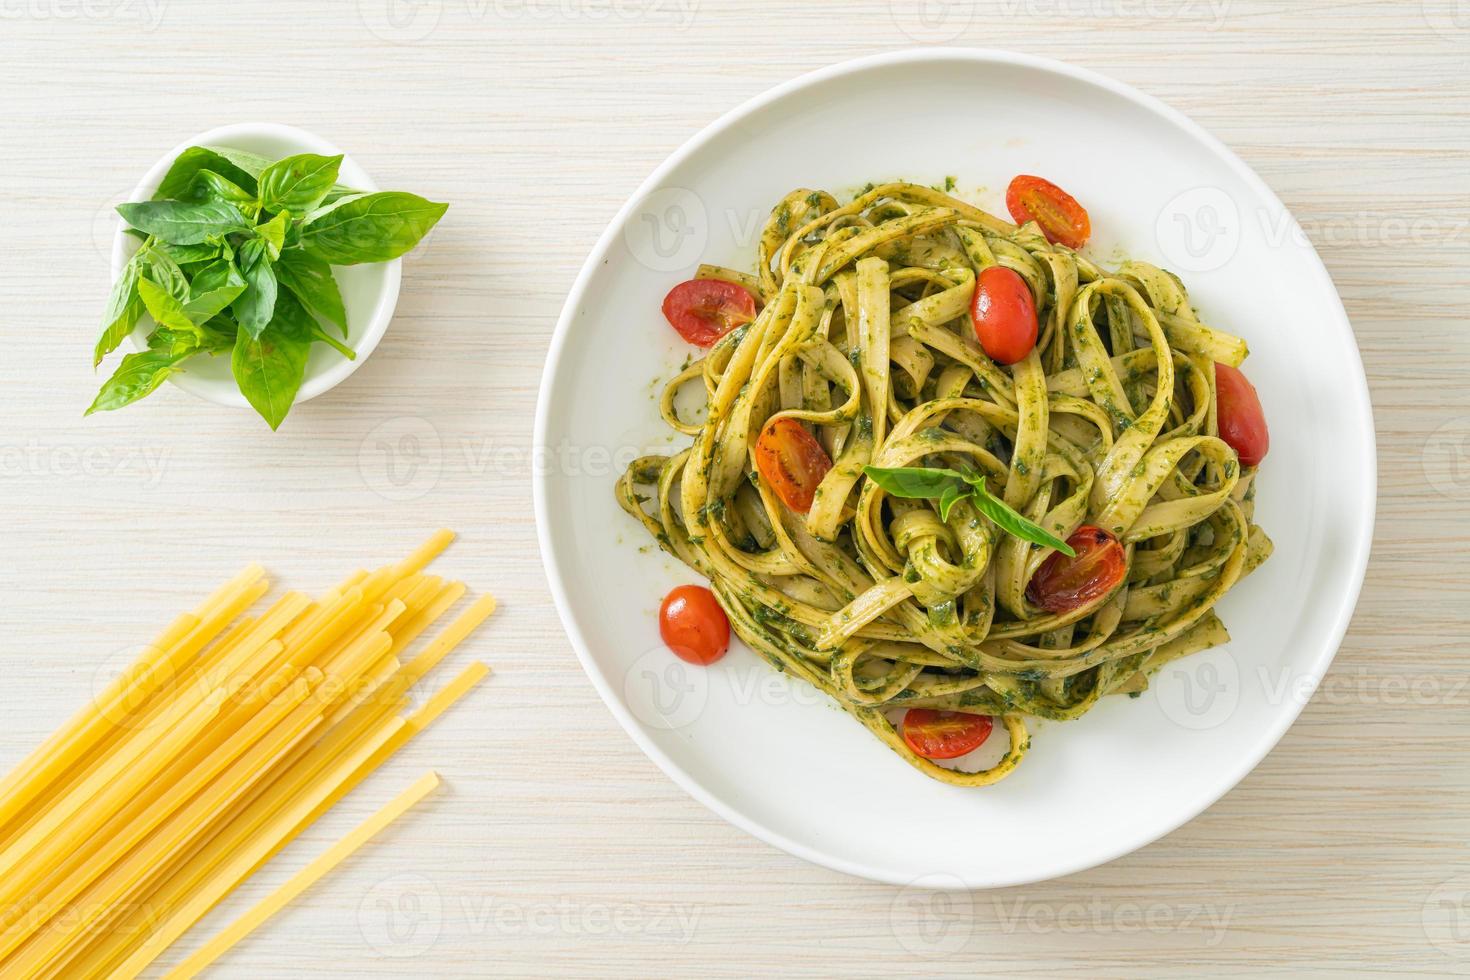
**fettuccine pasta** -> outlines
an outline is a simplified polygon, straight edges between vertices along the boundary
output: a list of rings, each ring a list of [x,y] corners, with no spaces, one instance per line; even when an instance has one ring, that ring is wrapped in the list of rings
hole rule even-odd
[[[703,266],[698,277],[739,284],[760,303],[754,320],[729,332],[669,382],[660,401],[663,419],[693,444],[669,456],[646,456],[633,463],[617,485],[620,502],[667,551],[705,577],[739,637],[773,666],[823,691],[909,763],[933,778],[964,786],[988,785],[1012,771],[1030,746],[1024,718],[1076,719],[1109,693],[1139,694],[1162,664],[1229,639],[1214,607],[1229,590],[1271,552],[1270,540],[1252,521],[1255,466],[1245,466],[1219,430],[1216,365],[1235,368],[1247,357],[1246,343],[1201,322],[1174,274],[1135,260],[1107,272],[1066,245],[1050,243],[1036,223],[1011,224],[939,190],[904,182],[872,187],[844,206],[826,192],[798,189],[779,201],[761,233],[756,274]],[[1091,528],[1121,556],[1117,579],[1103,594],[1038,606],[1035,578],[1057,579],[1058,550],[1006,532],[963,497],[942,517],[938,501],[894,496],[867,475],[865,468],[939,468],[981,476],[987,490],[1016,513],[1063,541]],[[1010,735],[1004,758],[979,772],[953,768],[915,751],[894,718],[911,707],[994,716]],[[1009,366],[986,356],[971,315],[978,279],[995,266],[1014,271],[1029,289],[1039,333],[1029,352]],[[757,464],[758,436],[784,418],[801,426],[831,461],[803,512],[790,506]],[[689,411],[690,391],[702,397],[702,409]]]

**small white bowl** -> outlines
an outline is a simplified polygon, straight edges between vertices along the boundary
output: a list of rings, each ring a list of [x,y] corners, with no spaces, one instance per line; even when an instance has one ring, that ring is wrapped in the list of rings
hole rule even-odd
[[[325,344],[314,344],[296,400],[297,404],[320,395],[346,379],[369,357],[385,333],[396,306],[402,275],[402,259],[394,261],[332,268],[344,299],[349,325],[347,343],[357,352],[356,360],[349,360]],[[147,173],[129,197],[130,202],[149,200],[176,158],[190,146],[234,148],[274,160],[298,153],[333,155],[343,152],[331,143],[299,128],[269,123],[243,123],[213,129],[180,144],[159,160]],[[184,370],[168,378],[172,384],[217,404],[249,408],[231,373],[228,355],[196,357],[187,362]],[[136,238],[126,233],[126,223],[120,221],[112,252],[113,282],[140,244]],[[366,191],[377,191],[377,184],[349,157],[343,159],[338,182]],[[146,315],[129,339],[135,350],[144,350],[154,322]]]

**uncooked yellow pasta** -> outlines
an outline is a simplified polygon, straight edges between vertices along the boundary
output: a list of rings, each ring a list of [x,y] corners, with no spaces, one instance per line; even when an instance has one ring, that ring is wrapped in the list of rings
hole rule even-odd
[[[476,663],[413,712],[407,693],[494,610],[488,595],[474,602],[406,664],[397,655],[465,594],[465,586],[423,573],[453,537],[440,531],[405,561],[354,575],[316,601],[289,592],[257,617],[237,618],[268,589],[262,569],[253,566],[163,632],[136,665],[0,783],[0,977],[135,977],[237,886],[486,676],[488,669]],[[301,874],[289,889],[185,963],[191,975],[437,785],[432,774]]]

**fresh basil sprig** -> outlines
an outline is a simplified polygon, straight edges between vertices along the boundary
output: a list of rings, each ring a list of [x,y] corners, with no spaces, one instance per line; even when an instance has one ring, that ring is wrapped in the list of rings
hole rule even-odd
[[[415,247],[440,219],[448,207],[405,192],[365,192],[337,183],[342,157],[300,153],[274,162],[234,149],[191,147],[176,158],[151,201],[122,204],[117,209],[142,243],[115,283],[94,352],[94,366],[118,347],[147,315],[153,320],[147,350],[127,356],[87,412],[116,409],[147,396],[191,356],[231,352],[232,372],[241,391],[273,429],[280,425],[295,400],[312,344],[322,341],[350,359],[356,354],[321,327],[323,319],[348,336],[347,312],[331,266],[392,261]]]
[[[954,505],[962,500],[969,500],[974,507],[1004,531],[1022,540],[1052,548],[1069,557],[1075,557],[1075,551],[1065,542],[1023,516],[988,491],[982,473],[963,473],[952,469],[911,467],[883,468],[865,465],[864,473],[885,491],[894,496],[915,499],[938,499],[941,520],[947,521]]]

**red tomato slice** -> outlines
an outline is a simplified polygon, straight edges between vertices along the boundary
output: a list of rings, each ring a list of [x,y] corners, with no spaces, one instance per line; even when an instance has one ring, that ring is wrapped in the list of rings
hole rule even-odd
[[[1269,450],[1269,433],[1257,391],[1242,372],[1234,368],[1216,363],[1216,378],[1217,422],[1220,437],[1236,451],[1242,466],[1257,466]]]
[[[1090,219],[1087,212],[1073,197],[1056,185],[1042,178],[1028,175],[1019,175],[1012,180],[1007,190],[1006,203],[1013,220],[1019,225],[1033,220],[1037,222],[1048,241],[1062,244],[1074,249],[1080,249],[1090,237]]]
[[[722,280],[694,279],[676,285],[663,300],[662,309],[666,318],[685,340],[700,347],[710,347],[731,330],[753,320],[756,314],[756,300],[750,292],[738,284]]]
[[[1041,608],[1054,613],[1065,613],[1089,604],[1110,593],[1122,582],[1127,570],[1125,550],[1117,537],[1102,528],[1085,524],[1067,539],[1067,543],[1077,553],[1072,559],[1056,551],[1042,563],[1028,585],[1026,594],[1029,601]]]
[[[756,464],[761,478],[791,510],[801,513],[810,511],[816,489],[832,465],[831,459],[813,436],[795,419],[784,417],[774,419],[763,428],[755,447]]]
[[[1024,278],[1012,269],[999,266],[990,266],[981,271],[978,277],[971,308],[972,321],[977,338],[988,356],[999,363],[1009,365],[1021,360],[1034,348],[1038,335],[1038,321],[1032,294]]]
[[[730,641],[730,628],[727,616],[710,590],[701,586],[686,585],[674,588],[663,601],[659,612],[660,632],[666,645],[680,658],[692,664],[709,665],[721,659],[728,650]]]
[[[907,710],[902,722],[902,734],[905,741],[916,753],[929,759],[950,759],[965,755],[982,745],[992,733],[994,723],[992,716],[921,708]]]

